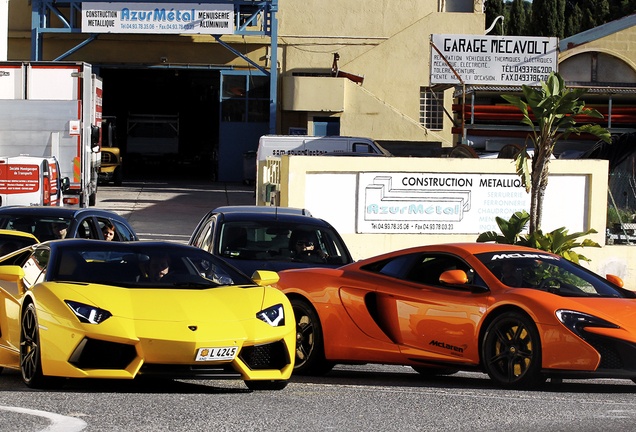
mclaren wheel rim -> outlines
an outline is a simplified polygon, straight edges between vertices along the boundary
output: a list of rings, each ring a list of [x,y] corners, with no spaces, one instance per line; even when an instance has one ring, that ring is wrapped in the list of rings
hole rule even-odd
[[[20,357],[20,365],[23,378],[26,382],[31,382],[36,376],[38,372],[39,348],[39,334],[36,314],[32,307],[28,307],[24,314],[22,321],[21,328]]]
[[[301,307],[294,307],[293,309],[296,317],[296,360],[295,367],[298,368],[304,366],[311,357],[315,348],[315,324],[306,309]]]
[[[499,321],[493,326],[486,342],[486,363],[489,372],[499,383],[513,385],[518,383],[531,374],[537,360],[538,342],[529,328],[521,320],[511,317]]]

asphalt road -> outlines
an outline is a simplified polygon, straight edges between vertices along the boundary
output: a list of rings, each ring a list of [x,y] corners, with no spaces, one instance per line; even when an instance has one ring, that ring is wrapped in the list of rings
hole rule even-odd
[[[548,383],[542,388],[532,391],[507,391],[495,387],[484,373],[463,373],[427,380],[408,367],[383,365],[339,366],[323,377],[293,376],[286,389],[273,392],[251,392],[241,381],[123,381],[71,380],[59,391],[30,390],[23,385],[19,373],[5,370],[0,376],[0,431],[180,431],[512,431],[632,431],[636,422],[636,385],[626,380],[567,380],[561,383]],[[246,185],[221,183],[149,182],[124,182],[122,187],[100,187],[97,206],[115,211],[127,217],[143,240],[159,239],[185,243],[201,217],[216,206],[250,204],[254,202],[254,191]]]
[[[164,181],[139,181],[124,182],[123,187],[107,186],[99,186],[96,207],[113,211],[127,218],[141,240],[164,240],[187,244],[189,238],[201,218],[216,207],[230,205],[255,205],[255,194],[254,187],[238,183],[219,183],[178,181],[174,180]]]

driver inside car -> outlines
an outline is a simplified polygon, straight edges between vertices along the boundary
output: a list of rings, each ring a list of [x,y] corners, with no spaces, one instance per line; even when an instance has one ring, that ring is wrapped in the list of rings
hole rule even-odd
[[[294,245],[295,249],[295,257],[296,259],[308,262],[323,262],[328,256],[323,251],[316,247],[315,243],[311,240],[308,234],[303,233],[297,237]]]
[[[147,280],[151,282],[159,282],[164,277],[168,274],[170,265],[170,257],[167,255],[158,255],[150,257],[147,266]]]
[[[519,268],[515,263],[511,261],[507,261],[502,264],[501,274],[500,281],[510,287],[523,287],[524,283],[522,275],[522,268]]]

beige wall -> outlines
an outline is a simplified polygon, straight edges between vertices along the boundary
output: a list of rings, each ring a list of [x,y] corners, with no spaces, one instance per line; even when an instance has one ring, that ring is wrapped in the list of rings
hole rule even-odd
[[[566,80],[581,81],[591,81],[591,53],[598,53],[598,81],[623,83],[628,82],[636,82],[636,27],[632,27],[563,51],[559,55],[559,70]]]
[[[321,94],[323,84],[317,81],[314,87],[305,87],[307,95],[302,104],[292,102],[293,109],[279,113],[279,125],[295,125],[304,121],[309,130],[312,116],[340,116],[342,135],[367,136],[376,139],[398,141],[435,141],[447,146],[452,146],[451,120],[445,116],[443,130],[429,132],[419,124],[420,88],[429,85],[430,34],[437,33],[484,34],[484,19],[480,2],[474,2],[476,13],[438,13],[439,0],[372,0],[343,2],[339,0],[280,0],[278,13],[279,53],[278,65],[281,77],[289,77],[295,72],[330,73],[334,53],[340,53],[340,70],[365,77],[361,88],[345,87],[344,109],[332,111],[331,105],[305,103],[312,95]],[[212,36],[140,35],[104,34],[64,60],[104,64],[159,65],[163,56],[171,64],[210,65],[248,67],[247,63],[217,43]],[[28,60],[30,56],[31,7],[26,0],[11,0],[8,57],[12,60]],[[259,37],[244,37],[227,35],[222,37],[224,41],[262,67],[269,68],[269,39]],[[52,60],[67,52],[86,39],[86,34],[46,34],[43,45],[44,60]],[[278,100],[283,101],[297,97],[281,82]],[[452,89],[445,92],[445,103],[450,113]]]
[[[285,0],[280,3],[279,23],[279,43],[283,51],[281,74],[286,78],[295,73],[330,73],[334,52],[340,55],[339,70],[365,77],[360,89],[355,89],[351,85],[346,88],[346,104],[343,113],[330,113],[340,117],[341,135],[366,136],[379,140],[436,141],[446,146],[452,146],[451,120],[445,116],[443,131],[428,131],[420,125],[420,88],[429,86],[430,64],[430,34],[437,33],[484,34],[484,15],[480,13],[436,13],[437,2],[405,1],[387,3],[381,0],[374,0],[356,5],[351,2],[324,0],[312,2]],[[309,22],[304,19],[305,9],[316,3],[316,18]],[[445,93],[445,103],[449,112],[452,94],[451,89]],[[306,109],[325,115],[331,114],[320,110],[324,104],[316,103],[316,109]],[[316,92],[308,89],[306,98]]]
[[[380,158],[285,156],[280,158],[280,205],[293,207],[308,208],[314,216],[324,218],[337,228],[349,247],[355,260],[390,251],[418,245],[457,242],[474,242],[479,234],[363,234],[356,232],[355,225],[357,202],[363,198],[358,195],[358,173],[371,172],[430,173],[461,173],[514,174],[514,166],[511,160],[494,159],[412,158]],[[565,187],[558,190],[551,190],[549,182],[545,205],[551,208],[554,220],[544,218],[542,225],[546,232],[564,226],[573,232],[571,221],[581,220],[583,224],[580,230],[595,228],[599,233],[587,237],[603,245],[605,241],[604,230],[606,219],[608,162],[600,160],[554,160],[549,163],[552,183],[560,176],[584,176],[587,180],[585,186],[579,190]],[[636,248],[612,245],[599,248],[584,248],[577,251],[593,260],[587,267],[603,275],[610,273],[615,274],[624,279],[627,287],[636,291],[636,273],[633,269]],[[585,205],[582,211],[564,208],[562,204],[570,194],[585,194]],[[259,163],[259,175],[257,181],[257,205],[267,204],[260,200],[264,182],[263,165]],[[316,174],[324,175],[325,182],[316,187]]]
[[[635,26],[583,44],[573,48],[561,52],[559,56],[559,62],[580,53],[592,51],[604,52],[621,58],[633,66],[636,61],[636,26]]]

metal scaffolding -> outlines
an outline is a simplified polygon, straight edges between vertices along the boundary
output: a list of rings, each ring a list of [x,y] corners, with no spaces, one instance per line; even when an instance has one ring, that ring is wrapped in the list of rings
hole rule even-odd
[[[270,69],[268,70],[255,63],[246,56],[232,48],[222,40],[222,35],[211,35],[218,43],[263,73],[270,78],[270,108],[269,125],[270,133],[275,133],[277,97],[277,47],[278,25],[276,15],[278,8],[278,0],[247,1],[243,0],[212,1],[206,0],[172,0],[168,2],[159,2],[155,0],[136,0],[130,1],[112,0],[107,3],[138,3],[197,4],[224,5],[232,4],[234,9],[234,26],[233,35],[270,37]],[[43,60],[43,35],[54,33],[59,34],[82,33],[82,3],[105,3],[97,0],[32,0],[31,41],[31,60],[36,61]],[[87,38],[67,52],[54,59],[54,61],[62,60],[98,38],[101,33],[85,33]],[[253,28],[256,22],[262,23],[258,29]]]

